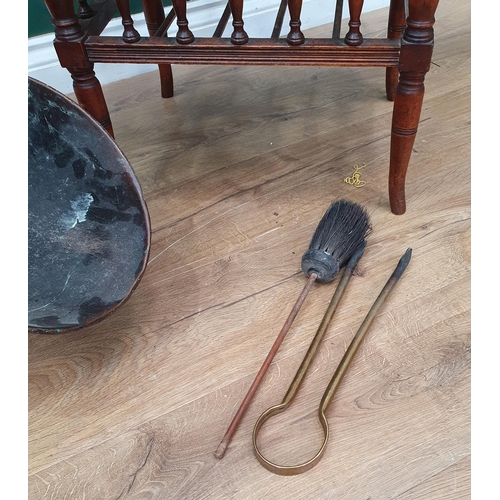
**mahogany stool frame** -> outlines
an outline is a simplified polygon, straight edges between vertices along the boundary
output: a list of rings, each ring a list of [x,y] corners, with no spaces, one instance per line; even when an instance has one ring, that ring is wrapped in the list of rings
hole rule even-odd
[[[158,64],[159,68],[162,97],[173,97],[172,64],[275,65],[299,66],[362,66],[386,68],[386,96],[393,103],[389,174],[389,198],[392,213],[399,215],[406,212],[405,189],[405,178],[419,122],[424,94],[424,79],[430,67],[434,41],[434,16],[439,0],[390,0],[387,34],[386,38],[364,38],[360,29],[363,0],[349,0],[349,32],[343,37],[339,36],[343,0],[336,0],[332,38],[305,38],[300,29],[301,0],[281,0],[275,24],[270,38],[249,38],[244,29],[243,0],[229,0],[213,36],[208,38],[195,38],[189,29],[187,0],[173,0],[171,9],[166,15],[162,0],[141,0],[149,36],[141,36],[134,28],[128,0],[98,0],[94,3],[78,0],[78,8],[76,12],[72,0],[44,0],[55,28],[54,46],[61,66],[69,71],[78,103],[96,119],[114,137],[111,121],[100,83],[94,73],[94,63],[119,63]],[[101,35],[104,29],[115,14],[118,7],[124,29],[122,37]],[[286,37],[280,37],[284,14],[288,8],[290,16],[290,30]],[[231,16],[233,29],[232,37],[223,37],[222,34]],[[173,37],[166,33],[176,19],[177,32]]]

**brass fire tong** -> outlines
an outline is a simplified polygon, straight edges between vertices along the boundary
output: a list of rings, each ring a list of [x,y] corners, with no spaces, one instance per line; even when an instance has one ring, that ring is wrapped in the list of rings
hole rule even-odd
[[[319,462],[325,451],[329,436],[329,427],[325,413],[339,386],[341,381],[378,311],[383,304],[405,270],[411,258],[412,251],[410,247],[401,258],[397,266],[372,306],[346,351],[327,387],[321,400],[318,411],[318,417],[324,432],[324,437],[322,445],[316,455],[306,462],[296,465],[282,465],[276,464],[266,459],[260,451],[257,443],[259,431],[267,420],[276,415],[283,412],[289,407],[297,392],[305,376],[337,306],[357,263],[364,251],[364,247],[352,257],[347,266],[320,325],[312,342],[282,402],[267,409],[257,420],[253,432],[253,445],[257,458],[262,465],[273,473],[284,475],[296,475],[311,469]]]

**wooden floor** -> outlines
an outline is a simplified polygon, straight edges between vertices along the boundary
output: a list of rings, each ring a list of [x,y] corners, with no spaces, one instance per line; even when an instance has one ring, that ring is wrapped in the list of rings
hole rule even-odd
[[[29,491],[31,500],[232,499],[458,500],[470,498],[470,2],[442,0],[436,14],[436,43],[420,125],[407,179],[407,213],[401,217],[390,214],[387,191],[389,137],[392,106],[384,97],[384,69],[363,68],[174,67],[176,97],[161,100],[156,71],[104,87],[118,143],[137,173],[152,221],[151,256],[144,278],[126,303],[102,323],[73,334],[29,336]],[[267,407],[280,402],[318,326],[337,283],[314,286],[222,461],[213,454],[305,282],[299,263],[320,218],[329,203],[341,196],[358,202],[369,210],[373,227],[365,254],[327,333],[310,373],[290,410],[262,429],[261,449],[279,463],[295,463],[310,457],[320,445],[322,433],[315,415],[319,401],[343,353],[403,252],[411,246],[414,255],[405,274],[374,322],[327,413],[331,435],[323,460],[309,472],[293,477],[278,476],[263,468],[255,458],[251,438],[254,422]],[[364,16],[364,35],[384,33],[386,8]],[[364,162],[362,189],[346,184],[343,179]],[[330,25],[314,30],[329,34]]]

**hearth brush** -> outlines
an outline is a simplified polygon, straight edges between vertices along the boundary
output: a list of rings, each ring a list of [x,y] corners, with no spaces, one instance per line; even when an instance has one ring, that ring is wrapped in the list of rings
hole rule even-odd
[[[291,326],[314,282],[325,283],[332,281],[344,264],[361,248],[358,259],[362,256],[365,244],[365,239],[371,229],[369,218],[365,209],[356,203],[344,200],[339,200],[331,204],[322,217],[313,235],[308,250],[302,255],[301,270],[309,278],[252,384],[214,454],[216,458],[221,459],[224,455],[227,448],[260,383]],[[342,291],[344,290],[355,266],[348,272],[344,273]],[[341,298],[339,293],[337,303]]]

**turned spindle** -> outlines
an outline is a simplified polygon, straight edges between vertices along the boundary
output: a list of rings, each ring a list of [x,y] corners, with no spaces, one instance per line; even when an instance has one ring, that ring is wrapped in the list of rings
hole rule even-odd
[[[244,24],[242,16],[243,10],[243,0],[229,0],[229,2],[233,19],[232,23],[234,30],[231,36],[231,43],[235,45],[242,45],[247,43],[249,38],[243,27]]]
[[[350,19],[348,24],[349,26],[349,30],[344,39],[345,43],[350,46],[356,46],[361,45],[363,41],[363,37],[360,31],[361,21],[360,23],[360,18],[363,5],[363,0],[349,0],[348,4],[349,4]]]
[[[289,45],[300,45],[305,42],[305,38],[303,34],[300,29],[301,24],[300,17],[302,5],[302,0],[288,0],[288,7],[290,15],[290,30],[287,36],[287,41]]]
[[[178,31],[176,37],[176,41],[180,44],[188,44],[192,43],[195,39],[193,33],[189,30],[187,17],[186,12],[186,0],[172,0],[172,4],[176,14],[177,19]]]
[[[122,23],[124,30],[122,36],[123,41],[127,43],[134,43],[140,40],[140,34],[135,30],[133,21],[131,16],[129,0],[116,0],[117,7],[119,12],[122,19]]]
[[[78,0],[79,5],[78,9],[77,14],[80,19],[88,19],[94,16],[94,12],[90,6],[88,5],[87,0]]]

